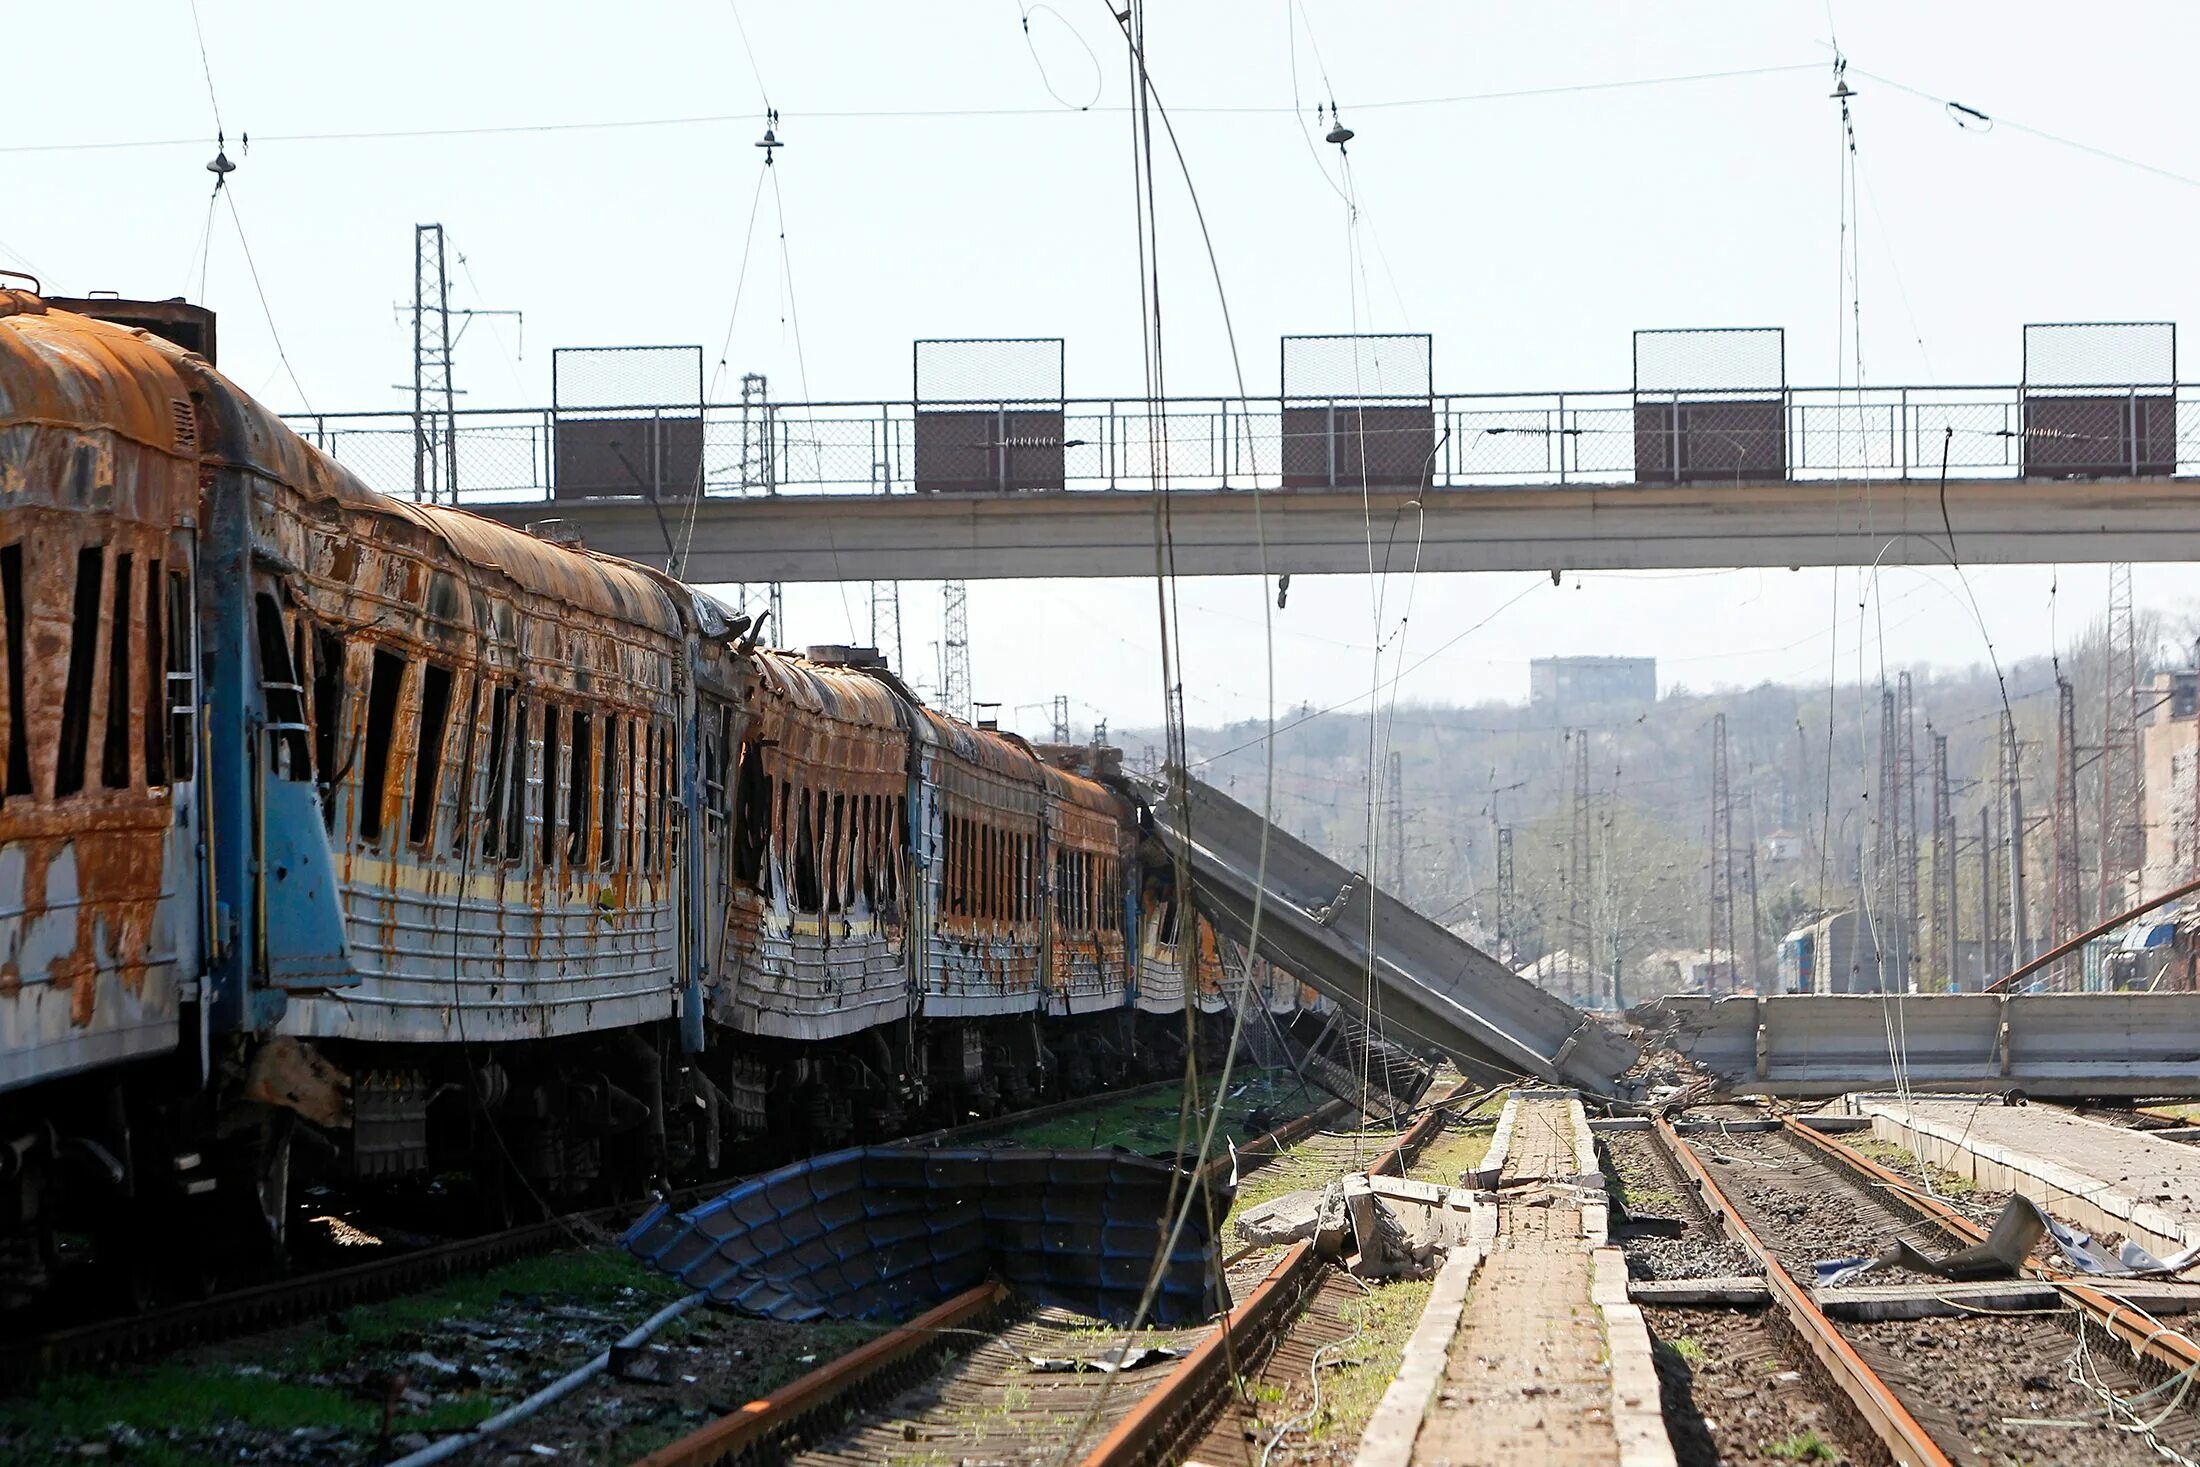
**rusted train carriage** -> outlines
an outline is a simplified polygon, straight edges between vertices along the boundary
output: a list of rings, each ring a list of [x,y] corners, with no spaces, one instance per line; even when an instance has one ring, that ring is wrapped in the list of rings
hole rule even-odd
[[[0,734],[0,1297],[35,1290],[60,1216],[42,1184],[65,1152],[94,1184],[81,1211],[137,1228],[257,1218],[258,1228],[174,1229],[282,1244],[294,1149],[329,1180],[395,1182],[446,1169],[519,1177],[540,1197],[715,1167],[728,1136],[890,1134],[919,1106],[943,1118],[1176,1061],[1183,1025],[1151,1018],[1142,1044],[1137,1010],[1183,1007],[1175,916],[1145,906],[1132,806],[1083,767],[1053,769],[1018,740],[928,711],[879,664],[758,651],[744,619],[670,577],[449,510],[375,495],[195,357],[134,332],[0,295],[0,611],[7,663]],[[1221,969],[1207,952],[1195,1003],[1212,1009]]]
[[[715,1022],[758,1040],[789,1042],[775,1049],[804,1132],[821,1142],[851,1133],[859,1104],[883,1131],[899,1120],[912,1000],[908,958],[908,712],[890,685],[868,672],[760,649],[746,658],[742,710],[724,746],[733,750],[731,843],[723,858],[708,857],[703,909],[709,1015]],[[744,1088],[766,1081],[757,1060],[736,1060],[733,1083]],[[745,1095],[743,1116],[761,1116],[761,1096]]]
[[[128,330],[52,313],[32,295],[0,290],[0,607],[6,663],[0,699],[0,1180],[0,1303],[38,1291],[50,1270],[62,1172],[86,1179],[99,1214],[66,1220],[99,1232],[118,1224],[158,1232],[167,1209],[202,1190],[205,1171],[175,1110],[203,1059],[195,1000],[201,894],[193,851],[203,837],[192,680],[196,657],[192,600],[198,482],[196,413],[171,364],[176,349]],[[123,1215],[138,1160],[153,1178]]]
[[[618,1150],[638,1167],[680,1160],[693,1146],[663,1130],[666,1053],[689,979],[679,873],[692,715],[688,623],[666,588],[637,567],[557,546],[461,512],[394,501],[367,490],[210,372],[200,398],[212,423],[205,552],[216,819],[213,878],[238,936],[218,953],[214,984],[235,1032],[280,1036],[243,1059],[247,1094],[271,1101],[262,1164],[271,1203],[281,1181],[290,1114],[345,1139],[351,1175],[392,1177],[431,1168],[430,1104],[457,1091],[456,1128],[494,1124],[500,1155],[544,1192],[580,1191],[604,1170],[606,1135],[644,1130],[653,1144]]]

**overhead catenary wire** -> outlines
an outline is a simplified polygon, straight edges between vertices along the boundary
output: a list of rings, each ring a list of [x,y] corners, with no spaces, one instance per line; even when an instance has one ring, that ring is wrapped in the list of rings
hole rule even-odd
[[[261,134],[256,140],[260,145],[427,140],[749,124],[753,112],[561,121],[545,121],[387,129],[329,130]],[[1756,78],[1821,69],[1821,63],[1801,62],[1722,70],[1432,96],[1355,101],[1356,112],[1440,107]],[[1080,114],[1057,107],[868,108],[803,110],[803,119],[813,122],[934,119],[1071,117]],[[164,137],[73,142],[0,144],[0,154],[92,152],[200,146],[202,137]],[[1276,116],[1296,109],[1272,104],[1247,106],[1195,106],[1172,109],[1179,115],[1232,116]],[[1093,115],[1123,115],[1129,108],[1097,105],[1085,111]]]

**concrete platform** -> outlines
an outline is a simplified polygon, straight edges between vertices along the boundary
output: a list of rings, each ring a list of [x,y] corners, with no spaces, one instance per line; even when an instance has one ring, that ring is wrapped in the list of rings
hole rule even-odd
[[[1501,1120],[1495,1200],[1489,1234],[1451,1253],[1406,1350],[1398,1375],[1371,1420],[1356,1460],[1358,1467],[1404,1467],[1415,1462],[1506,1464],[1534,1467],[1671,1467],[1676,1460],[1664,1424],[1649,1335],[1638,1307],[1629,1298],[1624,1257],[1607,1239],[1607,1210],[1588,1121],[1571,1091],[1515,1091]]]
[[[2056,1217],[2097,1234],[2133,1238],[2161,1258],[2200,1242],[2200,1149],[2040,1104],[2013,1106],[1948,1097],[1902,1099],[1888,1094],[1858,1094],[1846,1103],[1853,1112],[1871,1117],[1876,1137],[1908,1148],[1923,1159],[1985,1187],[2028,1195]]]

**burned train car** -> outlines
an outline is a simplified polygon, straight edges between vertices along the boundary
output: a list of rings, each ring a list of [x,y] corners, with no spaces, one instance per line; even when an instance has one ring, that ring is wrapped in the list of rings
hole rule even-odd
[[[7,661],[0,760],[0,1298],[37,1293],[61,1233],[129,1226],[280,1250],[297,1181],[394,1189],[454,1175],[546,1202],[719,1169],[730,1144],[818,1147],[1156,1072],[1180,1059],[1186,966],[1173,913],[1149,911],[1136,808],[1101,772],[929,710],[870,655],[759,649],[745,619],[667,575],[445,508],[375,494],[192,353],[16,293],[0,295],[0,609]],[[1193,1006],[1219,1007],[1221,967],[1207,952]]]
[[[103,1234],[118,1226],[158,1233],[169,1211],[204,1189],[206,1169],[181,1118],[203,1060],[197,1000],[203,896],[194,852],[204,837],[193,680],[196,655],[193,602],[199,479],[198,415],[171,362],[177,351],[140,333],[49,312],[35,295],[0,290],[0,606],[6,657],[0,788],[0,1304],[40,1292],[54,1264],[54,1236],[63,1221]],[[104,1204],[96,1213],[62,1218],[69,1184]]]

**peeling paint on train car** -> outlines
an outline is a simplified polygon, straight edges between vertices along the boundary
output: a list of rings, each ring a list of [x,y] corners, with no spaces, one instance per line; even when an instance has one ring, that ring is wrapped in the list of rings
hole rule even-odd
[[[639,567],[537,539],[464,512],[377,496],[210,371],[204,396],[219,424],[220,500],[241,523],[217,513],[215,531],[242,568],[238,634],[255,671],[243,693],[261,727],[244,735],[257,883],[235,878],[256,903],[256,973],[289,991],[278,1029],[297,1036],[382,1042],[546,1038],[670,1018],[682,987],[679,890],[688,629],[667,590]]]
[[[1040,870],[1045,834],[1044,767],[1029,751],[1001,736],[956,722],[930,710],[919,709],[916,727],[922,791],[918,828],[925,870],[924,951],[920,977],[923,1011],[930,1016],[968,1016],[1037,1011],[1042,1007],[1043,893]]]
[[[34,295],[0,290],[0,626],[6,673],[0,677],[0,1090],[178,1045],[182,980],[197,967],[190,914],[197,897],[190,719],[182,721],[180,762],[169,707],[171,662],[188,669],[197,422],[171,346],[134,331],[47,309]],[[174,660],[166,644],[179,626],[187,640]],[[170,589],[183,598],[171,625]]]
[[[1124,884],[1135,868],[1134,822],[1129,803],[1095,781],[1049,766],[1043,771],[1048,795],[1050,918],[1050,1006],[1066,1013],[1087,1013],[1124,1006],[1128,998]]]
[[[907,846],[908,738],[903,705],[888,686],[867,674],[812,663],[788,653],[755,652],[746,723],[725,781],[733,796],[729,874],[708,899],[716,929],[708,932],[712,1016],[745,1032],[811,1040],[835,1038],[908,1015],[906,896],[910,865]]]

